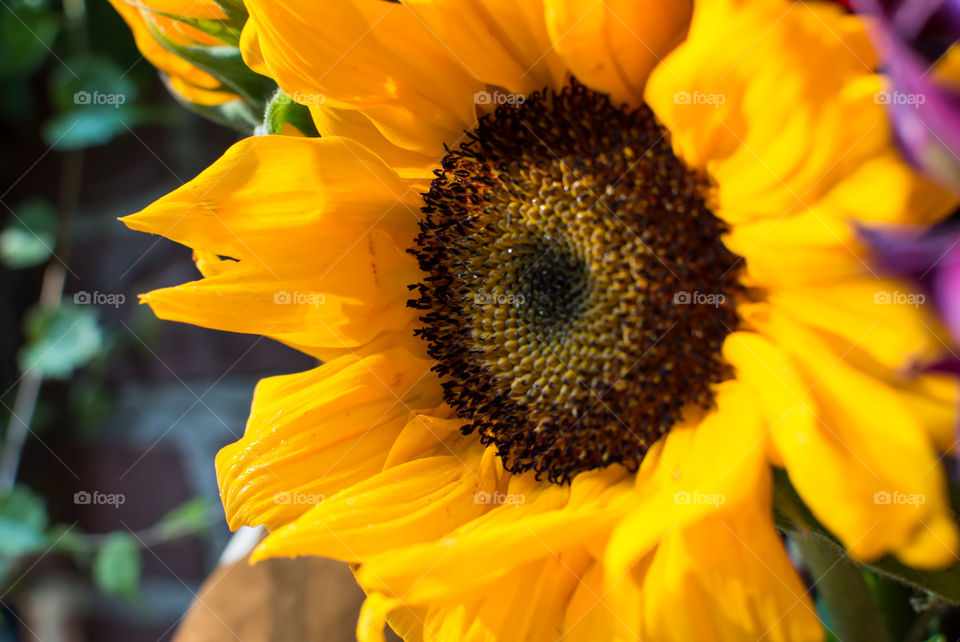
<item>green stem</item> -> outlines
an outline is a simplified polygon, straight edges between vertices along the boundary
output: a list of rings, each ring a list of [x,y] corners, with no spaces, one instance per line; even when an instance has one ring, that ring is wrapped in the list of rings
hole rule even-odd
[[[81,191],[84,153],[81,149],[65,153],[60,185],[59,227],[54,259],[50,261],[45,269],[39,299],[40,305],[53,308],[60,306],[66,275],[66,268],[72,245],[73,219],[77,210]],[[41,376],[27,371],[20,380],[10,421],[0,440],[0,493],[9,493],[15,484],[22,453],[28,434],[43,382]],[[74,52],[88,52],[89,45],[86,29],[86,11],[85,0],[63,0],[63,10],[69,51]]]
[[[813,576],[814,586],[826,607],[831,632],[842,642],[890,642],[890,638],[884,626],[884,620],[858,567],[844,554],[835,547],[815,536],[804,537],[794,535],[792,539],[800,552],[804,563]]]
[[[65,153],[60,185],[60,211],[58,236],[54,257],[45,268],[39,299],[40,306],[55,308],[60,305],[66,277],[66,267],[72,247],[72,224],[78,205],[81,187],[84,155],[83,149]],[[10,421],[0,443],[0,493],[7,493],[13,488],[18,472],[21,456],[28,434],[43,382],[40,375],[27,371],[20,380]]]
[[[15,482],[21,454],[29,430],[42,382],[41,378],[28,373],[22,379],[18,387],[14,404],[9,423],[0,447],[0,493],[5,494],[11,491]]]
[[[217,510],[211,510],[203,523],[187,528],[173,532],[166,532],[162,524],[155,524],[147,528],[128,531],[141,547],[152,548],[159,545],[197,536],[219,523],[222,519],[222,513]],[[86,554],[95,554],[114,533],[75,533],[71,537],[63,539],[58,549],[63,552]]]

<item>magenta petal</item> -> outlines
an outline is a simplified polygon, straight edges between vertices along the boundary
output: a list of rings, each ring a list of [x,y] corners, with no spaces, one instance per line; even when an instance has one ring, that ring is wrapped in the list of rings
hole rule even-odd
[[[937,308],[948,330],[956,343],[960,346],[960,252],[955,247],[941,262],[936,269],[936,274],[933,280],[933,293]],[[957,246],[960,247],[960,238],[957,238]]]
[[[876,0],[855,0],[854,5],[858,12],[869,14],[876,19],[871,34],[893,85],[892,90],[878,95],[878,101],[885,103],[890,111],[896,137],[905,156],[911,164],[952,189],[960,191],[960,87],[951,87],[936,83],[931,70],[934,63],[921,55],[921,49],[941,51],[960,39],[960,0],[916,0],[899,3]]]

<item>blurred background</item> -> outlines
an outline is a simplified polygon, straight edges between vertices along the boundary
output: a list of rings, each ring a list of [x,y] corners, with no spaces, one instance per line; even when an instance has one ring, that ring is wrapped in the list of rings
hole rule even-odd
[[[0,640],[173,640],[177,627],[229,539],[217,493],[213,459],[219,447],[241,436],[255,382],[264,376],[313,366],[308,358],[269,340],[158,321],[146,307],[138,305],[136,294],[198,278],[187,249],[164,239],[130,231],[116,218],[135,211],[192,177],[221,154],[240,134],[193,115],[170,97],[156,71],[138,52],[127,27],[106,0],[0,0],[0,262],[0,405]],[[229,629],[230,625],[189,639],[261,639]],[[246,576],[229,582],[254,600],[263,600]]]
[[[136,211],[197,175],[243,134],[192,113],[171,96],[158,72],[137,50],[129,28],[106,0],[0,0],[0,471],[0,642],[272,641],[352,640],[361,595],[345,565],[321,559],[273,560],[249,567],[224,523],[213,466],[216,451],[242,435],[255,383],[262,377],[312,368],[311,359],[262,337],[233,334],[156,320],[151,311],[137,302],[137,294],[199,278],[188,249],[164,239],[128,230],[117,218]],[[863,577],[893,639],[926,642],[960,639],[960,610],[866,569]],[[254,87],[255,110],[231,113],[248,131],[261,121],[266,97],[275,108],[261,123],[278,130],[290,123],[306,135],[317,135],[304,108],[272,94],[273,84],[243,68],[232,90]],[[956,131],[960,119],[924,125],[934,136],[906,145],[916,158],[949,160],[927,170],[960,183],[960,155],[927,152],[943,144],[938,131]],[[814,577],[801,568],[826,623],[830,616]],[[909,132],[916,113],[892,114]],[[247,549],[258,534],[245,533]],[[953,235],[944,242],[960,248]]]

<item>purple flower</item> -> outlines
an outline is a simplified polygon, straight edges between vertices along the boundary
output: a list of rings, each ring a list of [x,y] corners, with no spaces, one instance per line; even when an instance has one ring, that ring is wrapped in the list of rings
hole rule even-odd
[[[951,64],[952,70],[944,70],[944,62],[960,38],[960,0],[854,0],[852,4],[858,12],[871,15],[876,19],[871,35],[892,83],[891,90],[877,95],[877,100],[887,105],[890,111],[896,136],[906,158],[915,166],[951,189],[960,191],[960,65]]]

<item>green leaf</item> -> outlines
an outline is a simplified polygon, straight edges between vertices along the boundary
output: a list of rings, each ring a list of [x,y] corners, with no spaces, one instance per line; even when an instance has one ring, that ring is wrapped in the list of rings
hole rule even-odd
[[[846,642],[887,642],[891,640],[887,632],[882,614],[871,593],[859,566],[852,561],[844,552],[816,537],[806,537],[795,535],[791,537],[798,550],[818,592],[818,608],[827,627],[835,634],[837,639]]]
[[[98,587],[106,593],[123,597],[129,599],[137,599],[142,565],[138,543],[128,532],[115,532],[108,536],[96,555],[93,567],[93,577]]]
[[[864,576],[883,616],[886,626],[894,640],[904,640],[909,638],[909,631],[917,620],[917,613],[911,605],[911,598],[914,594],[913,590],[904,584],[886,576],[881,575],[869,569],[863,569]]]
[[[0,95],[4,95],[4,100],[0,101],[0,121],[17,128],[34,127],[34,121],[37,117],[37,108],[38,98],[34,95],[29,77],[11,76],[5,76],[0,72]]]
[[[6,518],[0,518],[0,557],[17,557],[43,551],[49,543],[44,532],[35,529],[29,525]]]
[[[56,67],[51,75],[49,89],[52,102],[58,111],[65,112],[70,111],[79,106],[90,105],[124,105],[133,103],[137,95],[136,86],[123,69],[109,58],[95,55],[83,55],[66,58],[63,65]]]
[[[213,508],[212,504],[205,498],[197,497],[184,503],[172,510],[159,521],[154,528],[159,539],[164,540],[172,540],[206,531],[210,525],[210,519]]]
[[[59,150],[77,149],[103,144],[146,120],[148,112],[134,104],[137,95],[136,87],[124,70],[111,60],[100,56],[87,55],[69,58],[51,74],[50,86],[51,100],[59,112],[42,127],[42,136],[47,144]]]
[[[56,308],[37,306],[28,311],[25,320],[25,331],[27,343],[17,355],[22,372],[32,372],[46,378],[65,379],[77,368],[83,365],[100,353],[103,346],[103,335],[93,310],[73,304],[63,303]]]
[[[47,3],[42,1],[28,2],[13,0],[0,13],[0,75],[30,75],[49,56],[59,29],[59,21],[57,15],[50,11]]]
[[[69,399],[68,413],[73,418],[76,428],[76,437],[88,443],[92,443],[99,435],[105,425],[105,421],[113,406],[111,394],[103,380],[98,377],[83,376],[72,382],[68,391]]]
[[[58,111],[65,112],[84,105],[114,105],[132,104],[137,96],[136,86],[123,69],[109,58],[96,55],[83,55],[66,58],[63,65],[57,67],[51,75],[49,87],[51,100]]]
[[[290,124],[305,136],[312,137],[318,137],[319,133],[316,128],[309,110],[306,106],[297,103],[281,90],[278,90],[268,103],[262,124],[255,132],[260,135],[282,134],[284,124]]]
[[[16,486],[10,491],[0,496],[0,517],[14,519],[42,531],[47,527],[48,519],[44,501],[41,497],[26,486]]]
[[[47,513],[43,499],[24,486],[17,486],[8,493],[0,497],[0,557],[16,557],[42,551],[50,544],[45,532],[48,522]]]
[[[93,106],[79,108],[53,117],[44,124],[41,131],[45,144],[60,151],[66,151],[102,145],[141,123],[138,110],[121,108],[116,109]]]
[[[77,556],[84,554],[89,553],[84,538],[84,533],[74,526],[63,524],[58,524],[48,528],[47,535],[53,550],[58,552],[71,554]]]
[[[35,266],[44,262],[51,256],[56,240],[57,221],[55,209],[46,201],[38,198],[25,201],[14,208],[14,213],[7,227],[0,235],[0,258],[6,266],[17,269]]]

